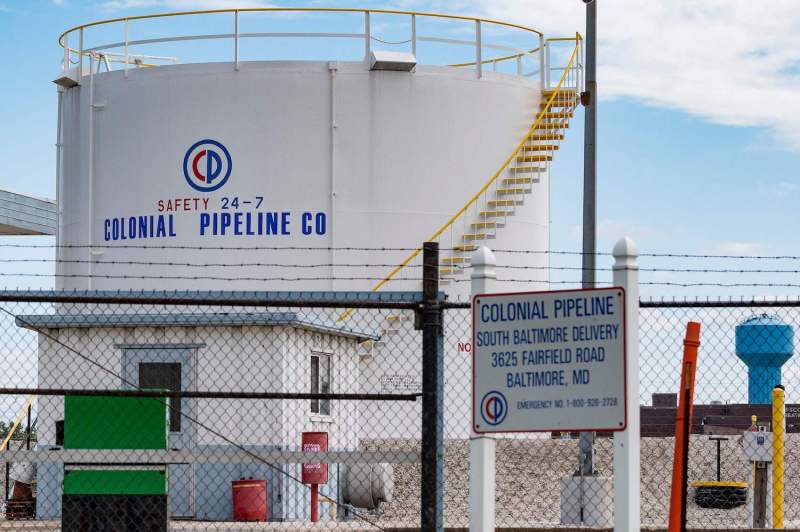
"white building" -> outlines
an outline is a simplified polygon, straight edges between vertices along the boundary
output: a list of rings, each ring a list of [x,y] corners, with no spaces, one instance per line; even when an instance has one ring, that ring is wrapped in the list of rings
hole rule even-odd
[[[17,319],[18,326],[41,331],[39,349],[39,386],[49,388],[125,389],[135,387],[163,387],[178,391],[296,392],[308,390],[309,380],[316,377],[320,392],[355,393],[359,390],[359,343],[377,338],[370,333],[329,324],[292,312],[272,313],[188,314],[172,313],[96,314],[22,316]],[[302,431],[329,432],[329,450],[358,450],[357,404],[351,401],[263,400],[184,398],[170,416],[170,448],[200,450],[229,446],[231,441],[252,450],[299,450]],[[268,479],[271,517],[279,519],[306,518],[309,505],[306,491],[268,466],[251,462],[236,464],[203,463],[170,466],[170,509],[173,516],[190,516],[202,519],[231,519],[230,481],[248,476]],[[41,519],[60,516],[62,470],[61,463],[39,467],[37,513]],[[56,444],[56,421],[63,418],[63,396],[39,398],[38,444],[47,448]],[[322,494],[337,495],[338,469],[333,465],[330,483],[320,489]],[[289,472],[299,477],[298,467],[277,465]],[[96,363],[110,370],[99,372]],[[91,363],[75,353],[86,354]]]

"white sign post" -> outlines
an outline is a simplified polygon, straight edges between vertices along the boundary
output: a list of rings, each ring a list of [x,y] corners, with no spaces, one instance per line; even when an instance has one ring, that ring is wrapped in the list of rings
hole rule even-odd
[[[473,429],[476,433],[554,431],[620,431],[626,428],[625,293],[623,287],[600,289],[475,295],[473,299]]]
[[[614,431],[614,532],[640,532],[640,444],[638,348],[638,251],[633,241],[625,236],[614,247],[614,284],[623,287],[603,290],[514,294],[493,294],[495,258],[488,248],[480,247],[473,256],[473,305],[473,414],[470,453],[470,532],[494,531],[495,465],[493,432],[518,431],[581,430]],[[554,419],[552,413],[558,411],[563,419]],[[556,313],[556,299],[561,302]]]

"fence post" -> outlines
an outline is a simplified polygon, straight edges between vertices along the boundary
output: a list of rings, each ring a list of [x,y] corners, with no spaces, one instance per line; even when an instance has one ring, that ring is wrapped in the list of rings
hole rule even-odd
[[[626,369],[627,381],[626,399],[627,425],[624,431],[614,433],[613,439],[614,457],[614,532],[640,532],[640,422],[639,397],[639,338],[638,325],[639,321],[638,256],[639,252],[633,240],[628,237],[622,237],[614,247],[613,284],[624,288],[625,292]]]
[[[493,436],[486,434],[477,434],[473,432],[471,426],[470,447],[470,476],[469,499],[470,519],[469,532],[484,532],[495,531],[495,478],[496,474],[495,459],[495,440]],[[481,246],[473,253],[471,261],[472,268],[471,281],[471,290],[472,296],[494,292],[496,276],[495,268],[496,262],[495,256],[489,248]]]
[[[785,396],[784,387],[779,384],[772,391],[772,422],[773,438],[772,461],[772,529],[784,529],[784,460],[785,420]]]
[[[421,530],[427,532],[443,532],[443,466],[444,460],[443,425],[443,319],[439,296],[439,245],[435,242],[425,242],[423,246],[423,274],[422,341],[422,408],[421,463]]]

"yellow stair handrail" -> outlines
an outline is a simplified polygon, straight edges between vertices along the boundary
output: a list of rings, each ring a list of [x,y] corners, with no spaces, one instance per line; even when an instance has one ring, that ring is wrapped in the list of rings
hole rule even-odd
[[[576,33],[576,45],[558,83],[554,89],[545,106],[539,113],[533,124],[525,134],[523,138],[497,171],[448,221],[429,237],[426,241],[434,241],[452,225],[470,207],[479,199],[508,167],[543,120],[546,114],[552,106],[577,57],[581,36]],[[371,289],[373,292],[377,291],[387,283],[400,271],[422,252],[422,247],[418,247],[405,259]],[[348,309],[338,319],[343,320],[350,315],[353,309]]]
[[[31,394],[28,399],[18,415],[17,416],[11,428],[0,446],[0,451],[5,450],[6,446],[19,426],[26,412],[30,407],[36,396]]]

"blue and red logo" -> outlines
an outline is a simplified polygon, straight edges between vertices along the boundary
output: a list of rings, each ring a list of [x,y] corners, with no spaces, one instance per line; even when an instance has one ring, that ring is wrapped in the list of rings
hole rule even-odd
[[[484,396],[480,406],[481,416],[486,423],[493,426],[499,425],[505,418],[508,412],[508,406],[507,401],[504,395],[497,391],[491,391]]]
[[[183,170],[187,183],[193,188],[201,192],[210,192],[218,189],[226,183],[230,176],[232,169],[232,160],[229,152],[221,143],[210,139],[203,139],[192,145],[186,152],[183,163]]]

